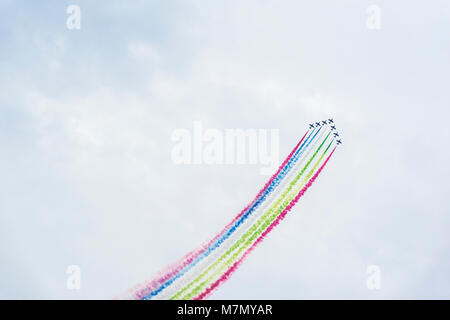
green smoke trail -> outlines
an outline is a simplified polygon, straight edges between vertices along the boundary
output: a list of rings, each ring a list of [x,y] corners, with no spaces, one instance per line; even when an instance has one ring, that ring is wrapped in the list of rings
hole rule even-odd
[[[264,223],[260,226],[258,230],[253,233],[250,238],[248,238],[244,245],[237,250],[227,261],[224,261],[220,267],[204,281],[202,282],[196,287],[187,295],[186,295],[181,299],[191,299],[199,294],[205,285],[206,285],[221,274],[222,272],[233,264],[244,250],[245,250],[252,244],[254,240],[258,238],[266,229],[288,205],[295,197],[309,180],[316,170],[318,166],[329,149],[334,140],[333,139],[322,154],[313,167],[305,177],[302,183],[291,193],[286,201],[284,201],[282,205],[278,207],[278,209],[268,217]],[[225,257],[224,257],[228,252],[218,260],[222,261]]]
[[[203,272],[183,288],[170,298],[170,300],[179,299],[183,293],[184,293],[197,283],[219,264],[229,255],[246,241],[246,239],[256,231],[260,225],[262,225],[267,218],[273,216],[275,210],[275,217],[289,204],[290,200],[282,202],[282,210],[276,209],[280,204],[288,195],[289,193],[307,169],[318,153],[328,138],[330,134],[329,132],[320,145],[302,169],[292,181],[275,203],[251,226],[247,232],[242,235],[240,239],[235,242],[227,251]],[[195,288],[195,292],[199,290],[198,288],[204,285],[203,281],[200,285]],[[313,169],[317,168],[317,162],[316,164]],[[326,148],[326,152],[331,144]],[[187,296],[193,296],[192,293]],[[322,156],[319,161],[324,157]]]

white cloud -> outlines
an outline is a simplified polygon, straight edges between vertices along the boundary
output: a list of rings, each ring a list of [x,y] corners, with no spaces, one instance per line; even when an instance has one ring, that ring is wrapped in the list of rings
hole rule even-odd
[[[161,57],[157,50],[154,47],[147,43],[130,43],[127,48],[129,56],[135,59],[149,61],[156,64],[160,61]]]

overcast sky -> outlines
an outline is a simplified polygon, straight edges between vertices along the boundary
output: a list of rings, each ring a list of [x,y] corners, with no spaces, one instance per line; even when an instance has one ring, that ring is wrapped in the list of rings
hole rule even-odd
[[[450,4],[447,0],[423,1],[293,1],[23,1],[0,0],[0,274],[0,298],[113,298],[175,260],[209,238],[237,214],[255,195],[269,177],[260,174],[260,165],[175,165],[171,159],[171,135],[177,127],[192,130],[194,121],[201,121],[205,128],[279,129],[280,163],[304,134],[310,121],[334,117],[344,142],[314,185],[268,239],[252,253],[235,275],[211,297],[224,299],[383,298],[450,298],[450,229],[448,123],[450,116]],[[73,3],[81,8],[81,29],[68,30],[66,8]],[[78,265],[81,269],[81,290],[67,290],[67,266]],[[368,5],[380,7],[381,28],[373,31],[366,26]],[[381,269],[381,289],[369,290],[366,284],[370,264]]]

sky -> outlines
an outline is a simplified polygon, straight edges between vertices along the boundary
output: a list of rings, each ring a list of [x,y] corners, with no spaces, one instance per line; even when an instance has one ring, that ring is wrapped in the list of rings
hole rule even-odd
[[[0,260],[0,299],[111,299],[149,277],[214,235],[250,202],[268,178],[256,164],[212,165],[176,165],[171,158],[173,131],[183,127],[191,131],[195,120],[207,127],[218,129],[279,129],[280,163],[306,131],[309,122],[334,117],[344,142],[314,185],[265,242],[254,251],[238,271],[210,298],[217,299],[450,299],[450,226],[448,125],[450,101],[450,3],[444,0],[424,1],[389,0],[295,1],[169,1],[55,1],[0,0]],[[81,289],[68,290],[66,269],[73,264],[81,269]],[[78,5],[81,11],[80,29],[67,28],[67,6]],[[369,290],[367,267],[378,266],[381,284],[376,290]],[[370,29],[367,24],[369,5],[379,7],[380,29]]]

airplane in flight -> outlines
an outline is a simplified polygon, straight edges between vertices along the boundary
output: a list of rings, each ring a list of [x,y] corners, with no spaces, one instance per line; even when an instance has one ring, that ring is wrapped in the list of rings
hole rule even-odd
[[[322,123],[323,125],[327,125],[327,121],[322,121]]]
[[[320,127],[322,125],[318,122],[316,122],[316,127]]]
[[[336,130],[336,128],[333,124],[331,127],[331,130]]]
[[[342,141],[340,140],[336,140],[336,141],[338,145],[342,143]]]
[[[334,137],[339,137],[339,135],[336,131],[334,134]]]
[[[334,123],[333,119],[331,118],[332,119],[328,119],[328,122],[329,124]]]
[[[314,128],[314,124],[309,124],[309,128],[312,129]]]

